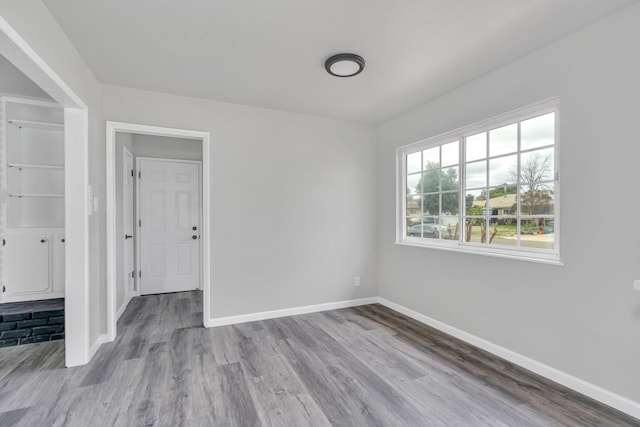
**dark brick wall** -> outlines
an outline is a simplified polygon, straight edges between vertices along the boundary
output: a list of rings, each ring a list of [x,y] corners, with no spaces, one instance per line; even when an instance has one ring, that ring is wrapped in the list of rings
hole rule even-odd
[[[60,339],[64,338],[64,309],[15,313],[6,313],[0,315],[0,347],[41,342]]]

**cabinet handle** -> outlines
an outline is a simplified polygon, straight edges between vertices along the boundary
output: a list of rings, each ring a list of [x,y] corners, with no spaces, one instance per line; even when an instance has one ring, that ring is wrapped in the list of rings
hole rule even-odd
[[[64,243],[65,241],[64,237],[63,239],[62,237],[61,242]]]
[[[47,241],[45,239],[41,239],[40,241],[41,243],[45,243]]]
[[[125,240],[126,240],[133,237],[132,235],[126,235],[125,233]]]

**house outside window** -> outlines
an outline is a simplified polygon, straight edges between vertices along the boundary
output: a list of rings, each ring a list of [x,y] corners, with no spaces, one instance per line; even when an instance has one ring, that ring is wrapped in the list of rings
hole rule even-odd
[[[558,147],[558,100],[550,100],[398,149],[399,190],[397,243],[525,259],[546,262],[559,263],[559,228],[558,213],[559,189],[557,153]]]

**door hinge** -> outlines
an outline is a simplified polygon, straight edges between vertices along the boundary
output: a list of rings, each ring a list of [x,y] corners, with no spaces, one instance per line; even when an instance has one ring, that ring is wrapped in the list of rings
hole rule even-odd
[[[142,273],[143,272],[139,271],[139,276],[137,277],[141,278],[142,277]]]
[[[134,278],[135,278],[135,271],[132,271],[131,273],[131,277]]]
[[[139,223],[139,227],[141,227],[141,220],[139,220],[138,223]]]
[[[132,168],[131,172],[131,176],[134,177],[134,171]]]
[[[139,180],[141,177],[141,173],[139,170],[138,175]]]
[[[3,237],[2,239],[2,246],[5,246],[6,245],[6,241]]]
[[[3,284],[2,288],[2,292],[5,293],[6,292],[6,288]]]

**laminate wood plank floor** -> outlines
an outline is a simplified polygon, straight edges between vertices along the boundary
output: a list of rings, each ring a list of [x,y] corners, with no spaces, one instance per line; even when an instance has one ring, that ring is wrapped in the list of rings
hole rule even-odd
[[[112,343],[105,344],[87,366],[64,369],[64,342],[58,341],[0,349],[0,426],[435,426],[640,426],[640,421],[554,383],[378,304],[208,329],[202,327],[201,292],[184,292],[134,298],[118,323],[118,338]]]

